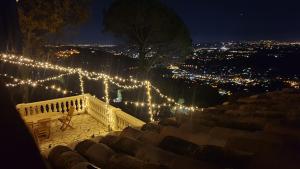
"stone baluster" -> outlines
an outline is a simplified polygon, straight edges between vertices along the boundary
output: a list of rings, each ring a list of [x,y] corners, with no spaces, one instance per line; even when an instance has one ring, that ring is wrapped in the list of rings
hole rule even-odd
[[[54,112],[58,112],[57,106],[56,102],[51,103],[53,104],[53,108],[54,110],[53,109]]]
[[[61,101],[60,104],[61,108],[61,112],[66,112],[65,105],[63,101]]]
[[[45,108],[49,107],[48,108],[48,111],[46,112],[50,112],[48,113],[53,112],[51,108],[51,104],[48,103]],[[47,109],[46,108],[46,110],[47,110]]]
[[[31,105],[29,108],[29,113],[30,111],[29,115],[34,115],[34,109]]]
[[[81,113],[83,110],[83,103],[82,98],[80,98],[78,99],[79,103],[79,107]]]
[[[62,112],[61,106],[60,102],[57,103],[58,107],[58,111],[61,112]]]
[[[68,113],[70,106],[69,108],[70,105],[69,100],[65,100],[67,101],[64,101],[65,109]]]
[[[39,114],[38,107],[36,104],[34,107],[33,105],[33,114],[36,115],[34,114]]]
[[[75,109],[74,108],[74,112],[76,112],[77,114],[78,110],[77,112],[77,107],[76,100],[78,99],[74,99],[73,101],[73,105]]]
[[[43,111],[44,109],[44,105],[42,104],[40,105],[38,105],[38,112],[41,113],[45,113],[47,112]]]
[[[76,112],[78,108],[77,105],[78,107],[77,103],[77,99],[75,99],[73,100],[74,104],[75,105],[73,105],[75,109]]]

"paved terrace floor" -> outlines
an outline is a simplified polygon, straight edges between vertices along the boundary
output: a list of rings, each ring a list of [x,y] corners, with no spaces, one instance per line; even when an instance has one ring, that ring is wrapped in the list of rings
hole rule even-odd
[[[75,115],[72,119],[71,125],[75,128],[74,129],[68,128],[67,130],[63,131],[60,130],[61,125],[62,125],[58,120],[52,121],[51,126],[51,131],[50,138],[46,140],[41,141],[39,145],[40,149],[43,154],[47,154],[50,149],[58,145],[69,145],[72,143],[87,139],[93,137],[99,136],[107,134],[107,127],[106,127],[91,116],[87,114],[82,114],[80,115]]]

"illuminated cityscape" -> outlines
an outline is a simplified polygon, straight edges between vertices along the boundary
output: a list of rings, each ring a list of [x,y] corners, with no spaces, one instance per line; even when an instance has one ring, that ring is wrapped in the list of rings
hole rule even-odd
[[[172,71],[171,78],[180,79],[188,79],[196,83],[208,84],[213,87],[219,88],[220,94],[225,94],[229,95],[238,92],[251,92],[251,90],[260,89],[261,92],[266,92],[274,90],[278,90],[286,86],[296,87],[299,82],[299,71],[296,64],[290,64],[292,71],[287,70],[286,72],[280,68],[283,66],[282,60],[284,59],[296,62],[299,60],[295,55],[299,54],[300,47],[299,43],[293,42],[259,41],[257,42],[244,42],[238,43],[232,42],[226,43],[206,44],[202,45],[202,44],[195,45],[194,54],[185,63],[178,66],[168,68]]]
[[[242,93],[246,95],[277,90],[287,87],[291,87],[298,88],[300,74],[296,63],[298,60],[297,56],[300,52],[300,43],[296,42],[262,41],[256,42],[230,42],[208,43],[194,44],[194,53],[181,63],[156,65],[155,67],[161,67],[165,70],[161,77],[166,78],[187,80],[187,83],[192,83],[202,85],[208,85],[218,90],[220,95],[229,96]],[[124,64],[131,63],[132,66],[124,67],[125,71],[135,70],[135,60],[138,59],[138,54],[134,51],[121,46],[103,45],[98,45],[70,45],[69,49],[76,48],[76,51],[85,50],[87,55],[92,54],[96,51],[105,51],[117,57],[129,58]],[[289,68],[282,69],[288,61],[296,64],[289,64]],[[118,74],[122,72],[114,72]],[[65,48],[65,45],[60,48]],[[284,62],[281,60],[287,60]]]

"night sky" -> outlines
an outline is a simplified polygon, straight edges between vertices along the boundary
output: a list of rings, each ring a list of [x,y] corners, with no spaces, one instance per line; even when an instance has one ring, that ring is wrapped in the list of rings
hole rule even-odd
[[[229,41],[246,40],[282,40],[295,41],[300,40],[300,1],[294,0],[162,0],[165,4],[176,11],[186,24],[190,30],[194,43],[201,42]],[[103,9],[108,7],[113,0],[94,0],[91,9],[91,16],[89,20],[78,28],[74,30],[65,37],[68,42],[81,43],[92,43],[113,44],[117,42],[111,35],[102,32],[102,17]]]

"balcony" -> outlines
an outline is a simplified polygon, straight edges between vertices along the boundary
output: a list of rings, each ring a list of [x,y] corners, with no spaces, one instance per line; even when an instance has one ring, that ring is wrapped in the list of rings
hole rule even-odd
[[[123,129],[128,126],[130,126],[138,128],[145,124],[144,122],[124,112],[120,109],[107,104],[95,97],[88,94],[83,94],[85,95],[80,95],[69,97],[55,99],[31,103],[21,104],[16,105],[18,111],[25,122],[29,122],[25,120],[33,117],[46,118],[51,114],[55,114],[60,115],[69,111],[69,109],[72,105],[74,108],[74,116],[72,117],[71,124],[74,128],[69,128],[64,131],[60,130],[61,122],[57,119],[52,119],[50,124],[50,136],[49,138],[39,142],[39,147],[42,153],[46,153],[49,149],[57,145],[69,145],[72,143],[86,139],[103,135],[110,131],[118,131]]]

